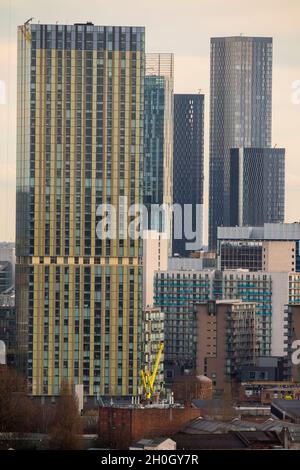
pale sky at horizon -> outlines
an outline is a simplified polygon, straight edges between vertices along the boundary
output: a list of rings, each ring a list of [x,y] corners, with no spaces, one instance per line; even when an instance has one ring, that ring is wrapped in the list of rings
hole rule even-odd
[[[205,187],[207,212],[209,118],[209,66],[210,38],[216,36],[234,36],[242,33],[246,36],[273,36],[273,121],[272,144],[286,148],[286,222],[300,221],[300,104],[292,104],[292,83],[300,79],[300,0],[213,0],[59,0],[0,0],[0,85],[4,82],[6,90],[6,103],[0,105],[0,240],[14,241],[15,232],[15,199],[16,119],[16,73],[17,55],[16,32],[17,26],[31,17],[42,23],[52,23],[69,24],[89,21],[101,25],[133,25],[146,27],[146,52],[173,52],[175,56],[175,93],[197,93],[200,88],[205,95]],[[206,215],[205,232],[205,240],[207,236],[207,217]]]

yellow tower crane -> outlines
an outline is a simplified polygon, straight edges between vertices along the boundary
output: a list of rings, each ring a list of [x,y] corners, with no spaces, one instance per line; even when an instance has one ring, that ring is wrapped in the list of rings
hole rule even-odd
[[[164,343],[160,343],[153,371],[151,377],[149,371],[145,369],[141,369],[140,372],[140,376],[142,381],[144,392],[145,395],[148,400],[152,397],[154,390],[154,384],[158,369],[161,358],[162,353],[164,349]]]

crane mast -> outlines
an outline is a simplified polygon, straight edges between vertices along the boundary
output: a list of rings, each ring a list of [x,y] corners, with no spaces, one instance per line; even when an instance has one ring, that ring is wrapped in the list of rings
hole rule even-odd
[[[149,371],[144,369],[141,369],[140,374],[143,386],[144,392],[144,393],[147,399],[149,399],[152,397],[154,390],[154,384],[158,370],[161,358],[162,353],[164,349],[164,343],[160,343],[155,362],[152,374],[151,376]]]

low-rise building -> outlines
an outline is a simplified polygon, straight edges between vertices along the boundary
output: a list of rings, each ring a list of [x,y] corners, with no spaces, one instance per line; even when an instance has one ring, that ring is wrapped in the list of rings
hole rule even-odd
[[[193,399],[207,400],[211,399],[213,394],[212,380],[206,376],[202,375],[196,375],[194,371],[193,372],[189,372],[181,376],[176,376],[172,384],[172,390],[174,397],[175,402],[186,403],[190,403]]]
[[[250,382],[242,382],[240,386],[240,397],[239,397],[242,402],[246,401],[264,404],[271,404],[274,399],[295,399],[300,400],[300,383],[295,382],[283,381],[252,381]]]
[[[300,424],[300,400],[278,399],[274,399],[271,405],[271,416],[275,418],[297,424]]]
[[[176,442],[169,438],[167,438],[161,437],[163,438],[149,439],[142,439],[135,443],[131,446],[130,445],[129,450],[176,450]]]
[[[188,423],[201,415],[201,411],[190,407],[162,405],[153,405],[151,406],[138,407],[130,406],[117,406],[119,407],[105,406],[99,408],[99,439],[103,445],[113,449],[127,449],[141,439],[155,439],[162,436],[166,436],[171,437],[175,434]]]
[[[241,374],[241,382],[258,382],[271,381],[276,382],[285,380],[285,376],[284,372],[285,366],[285,362],[284,357],[280,356],[259,356],[256,361],[256,365],[249,367],[244,367]]]
[[[178,450],[222,450],[271,449],[284,449],[284,443],[280,436],[275,432],[270,431],[266,432],[262,431],[232,431],[227,433],[211,434],[198,434],[188,435],[184,433],[178,433],[174,438]]]

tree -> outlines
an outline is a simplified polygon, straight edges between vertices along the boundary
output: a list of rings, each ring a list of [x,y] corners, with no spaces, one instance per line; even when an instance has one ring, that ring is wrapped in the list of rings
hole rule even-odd
[[[6,367],[0,367],[0,432],[28,432],[32,430],[32,427],[35,420],[35,406],[27,396],[26,382],[24,378],[13,369]]]
[[[81,448],[81,439],[80,439],[82,432],[81,420],[78,408],[78,401],[72,392],[71,388],[67,383],[63,383],[60,394],[55,409],[54,421],[50,435],[50,448],[60,450],[76,450]]]

